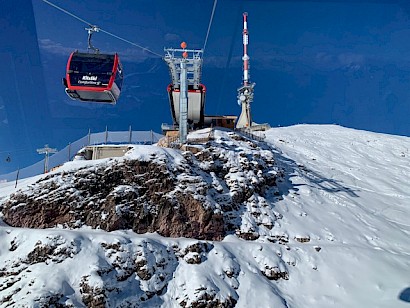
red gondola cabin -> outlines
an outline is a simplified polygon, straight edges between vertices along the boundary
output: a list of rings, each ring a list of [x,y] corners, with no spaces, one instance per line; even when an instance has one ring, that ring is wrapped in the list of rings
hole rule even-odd
[[[81,53],[75,51],[70,56],[67,64],[66,77],[62,80],[66,88],[65,90],[68,96],[73,99],[88,102],[93,102],[115,104],[120,95],[123,79],[122,67],[117,54],[103,54]]]

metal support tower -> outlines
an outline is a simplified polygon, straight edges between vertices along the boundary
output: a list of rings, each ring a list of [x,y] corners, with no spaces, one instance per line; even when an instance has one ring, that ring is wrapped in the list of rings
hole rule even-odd
[[[187,140],[188,128],[188,94],[187,75],[186,60],[185,58],[180,61],[180,69],[181,67],[180,76],[180,100],[179,105],[180,110],[179,125],[180,143],[185,144]]]
[[[183,144],[187,142],[188,126],[188,85],[192,86],[193,89],[199,89],[201,77],[202,65],[202,58],[203,50],[186,49],[187,46],[185,42],[181,42],[181,49],[175,49],[169,48],[163,50],[166,52],[164,60],[168,65],[172,82],[173,88],[180,90],[179,109],[179,125],[180,143]],[[179,57],[174,54],[179,51],[183,57]]]
[[[48,172],[49,158],[49,154],[56,153],[57,151],[57,149],[53,148],[51,148],[46,144],[44,148],[37,149],[38,154],[45,154],[44,165],[44,173],[46,173]]]
[[[243,51],[244,53],[242,58],[243,62],[243,85],[237,90],[238,94],[237,93],[238,104],[242,106],[242,110],[236,125],[237,128],[247,128],[252,126],[251,106],[250,106],[253,101],[253,95],[255,83],[250,83],[249,64],[249,57],[247,48],[249,43],[247,23],[247,19],[248,13],[244,12],[243,15]]]
[[[181,84],[180,78],[180,74],[181,70],[180,62],[184,59],[186,63],[187,75],[187,81],[188,85],[193,85],[193,89],[198,89],[201,81],[202,65],[203,62],[202,59],[203,50],[187,49],[184,48],[180,49],[167,48],[163,50],[166,52],[164,60],[167,64],[169,68],[172,84],[174,88],[179,89]],[[176,53],[181,53],[182,56],[185,52],[186,58],[176,56]],[[186,46],[183,41],[180,47]]]

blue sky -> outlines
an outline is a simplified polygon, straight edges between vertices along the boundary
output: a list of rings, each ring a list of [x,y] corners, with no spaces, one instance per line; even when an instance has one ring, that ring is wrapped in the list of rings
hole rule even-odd
[[[410,3],[403,1],[315,1],[219,0],[204,57],[202,81],[207,86],[206,114],[239,114],[240,110],[236,102],[236,90],[242,79],[242,12],[247,11],[249,16],[251,80],[256,82],[254,103],[251,108],[255,122],[267,122],[274,126],[283,126],[301,123],[334,123],[354,128],[386,133],[410,136]],[[172,123],[166,89],[170,80],[168,70],[162,59],[103,33],[97,33],[92,42],[103,52],[118,52],[123,62],[125,76],[123,92],[117,105],[109,106],[74,102],[65,95],[61,82],[69,53],[75,49],[86,50],[87,38],[86,25],[39,0],[32,0],[32,6],[25,0],[8,1],[1,0],[0,24],[4,30],[0,35],[0,70],[18,81],[6,80],[0,88],[0,174],[42,159],[35,151],[46,143],[53,147],[60,148],[92,131],[127,130],[130,124],[134,130],[152,130],[160,132],[161,123]],[[108,31],[163,55],[163,47],[178,47],[181,41],[186,41],[189,48],[203,48],[214,0],[191,1],[137,0],[133,1],[107,0],[55,0],[51,2]],[[4,162],[10,154],[11,162]]]

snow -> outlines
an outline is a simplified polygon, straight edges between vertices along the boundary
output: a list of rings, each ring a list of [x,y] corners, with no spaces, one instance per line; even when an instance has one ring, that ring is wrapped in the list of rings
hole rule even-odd
[[[277,157],[287,170],[288,180],[281,186],[289,192],[275,207],[284,217],[282,227],[287,234],[309,236],[311,240],[299,248],[300,267],[296,270],[297,279],[292,270],[284,292],[292,294],[296,288],[300,296],[292,296],[292,306],[303,307],[307,299],[309,306],[372,307],[399,307],[406,304],[398,300],[400,292],[410,285],[408,267],[410,263],[410,223],[408,219],[410,212],[410,137],[392,136],[332,126],[299,125],[291,127],[272,129],[266,133],[267,141],[279,149]],[[314,277],[313,281],[307,281],[301,288],[304,274],[300,269],[309,263],[318,270],[316,274],[307,269]],[[308,252],[312,245],[320,246],[322,250],[316,254]]]
[[[243,231],[256,230],[260,236],[257,240],[247,241],[230,234],[221,242],[200,241],[193,239],[161,237],[157,234],[138,235],[130,231],[107,232],[85,228],[74,230],[53,229],[33,230],[10,227],[2,223],[0,227],[0,271],[16,271],[16,276],[0,278],[0,284],[12,283],[12,287],[0,289],[0,307],[6,307],[8,303],[1,300],[11,294],[16,307],[39,305],[38,295],[64,293],[60,302],[84,308],[80,286],[85,276],[89,285],[94,287],[121,288],[121,292],[111,292],[107,302],[107,306],[176,307],[192,304],[206,294],[214,296],[214,300],[234,299],[237,307],[407,307],[410,303],[400,299],[401,293],[410,286],[410,138],[355,130],[333,125],[298,125],[289,127],[273,128],[265,132],[267,145],[260,150],[260,154],[269,157],[283,168],[285,176],[277,191],[268,192],[265,200],[256,194],[247,201],[245,210],[238,213]],[[123,157],[113,159],[119,161],[130,158],[139,160],[164,162],[173,168],[181,168],[188,163],[182,152],[176,150],[144,145],[136,145]],[[230,156],[227,162],[229,185],[239,185],[246,178],[250,181],[260,181],[261,174],[238,172],[241,157]],[[31,264],[26,258],[36,247],[51,246],[55,252],[43,262]],[[95,161],[75,161],[64,164],[56,173],[107,163],[110,159]],[[275,222],[271,229],[257,224],[251,213],[259,203],[265,215]],[[214,136],[217,142],[238,147],[228,131],[215,131]],[[0,202],[16,191],[12,182],[0,183]],[[17,189],[30,190],[30,186],[43,176],[19,180]],[[224,189],[211,172],[206,180],[217,190]],[[149,279],[143,279],[130,270],[136,264],[140,264],[141,273],[151,275]],[[193,186],[196,180],[182,175],[179,179]],[[210,132],[204,131],[188,137],[193,139],[202,138]],[[201,253],[189,248],[202,242]],[[128,186],[119,186],[115,192],[119,194],[127,190]],[[242,144],[242,150],[252,155],[252,148]],[[279,280],[268,279],[275,273],[282,276]],[[125,277],[125,281],[117,282],[115,275]],[[31,292],[14,292],[20,288]],[[106,268],[106,274],[97,274]],[[153,298],[144,298],[152,292]]]

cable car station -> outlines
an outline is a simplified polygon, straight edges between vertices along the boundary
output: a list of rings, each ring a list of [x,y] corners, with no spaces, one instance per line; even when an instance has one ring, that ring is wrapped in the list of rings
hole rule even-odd
[[[243,13],[243,84],[238,89],[238,103],[242,108],[241,116],[225,115],[215,115],[209,116],[205,115],[205,100],[207,89],[201,80],[203,56],[211,26],[216,4],[215,0],[203,49],[187,49],[187,44],[183,41],[179,49],[169,48],[164,49],[165,56],[160,55],[148,49],[102,29],[61,8],[47,0],[42,0],[50,5],[88,25],[88,52],[73,51],[69,57],[66,68],[66,74],[63,80],[66,94],[73,100],[89,103],[116,104],[120,97],[124,74],[118,54],[100,53],[99,49],[93,46],[91,40],[94,32],[102,32],[133,45],[162,58],[168,66],[171,82],[167,88],[173,124],[162,124],[161,129],[166,136],[175,138],[176,142],[181,145],[186,144],[188,131],[214,126],[220,126],[232,129],[249,130],[264,130],[270,126],[266,124],[258,125],[253,122],[251,114],[251,104],[253,100],[255,83],[250,82],[249,66],[248,43],[247,13]]]

